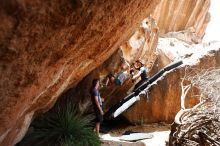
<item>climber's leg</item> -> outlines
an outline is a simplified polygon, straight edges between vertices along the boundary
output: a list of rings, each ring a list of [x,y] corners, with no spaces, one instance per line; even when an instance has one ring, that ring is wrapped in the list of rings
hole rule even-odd
[[[139,87],[144,83],[144,80],[141,80],[135,85],[134,90],[135,90]]]
[[[143,79],[145,80],[141,80],[135,85],[134,90],[135,90],[143,84],[149,80],[147,79]]]

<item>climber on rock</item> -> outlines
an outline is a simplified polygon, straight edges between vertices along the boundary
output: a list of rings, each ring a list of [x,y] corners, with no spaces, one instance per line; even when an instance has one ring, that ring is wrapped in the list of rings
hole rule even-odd
[[[126,61],[122,64],[121,69],[121,71],[115,75],[114,76],[111,72],[107,77],[106,84],[106,86],[113,84],[118,85],[122,85],[130,76],[130,66]]]
[[[100,126],[101,122],[102,124],[104,112],[103,111],[103,105],[102,107],[104,100],[105,99],[101,98],[99,90],[100,87],[100,83],[99,79],[94,79],[92,83],[91,93],[91,97],[94,111],[95,113],[96,119],[95,119],[96,121],[95,130],[97,133],[98,134],[99,134]]]
[[[134,65],[134,67],[137,71],[138,69],[138,73],[132,77],[132,80],[133,82],[140,77],[141,77],[141,80],[135,85],[134,89],[136,89],[145,82],[148,81],[148,75],[147,77],[148,70],[144,65],[143,61],[139,60],[137,60]]]

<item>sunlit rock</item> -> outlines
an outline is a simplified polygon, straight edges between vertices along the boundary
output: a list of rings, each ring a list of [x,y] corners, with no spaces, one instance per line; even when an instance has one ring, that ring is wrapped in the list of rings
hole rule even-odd
[[[118,0],[111,1],[67,0],[40,1],[42,0],[2,1],[0,7],[0,17],[1,21],[0,28],[0,100],[0,146],[11,146],[18,142],[22,137],[31,120],[36,114],[51,108],[56,101],[58,96],[69,88],[75,86],[80,80],[110,57],[118,48],[124,42],[132,35],[139,26],[142,20],[148,16],[155,7],[159,0],[152,1],[146,0],[128,0],[124,1]]]
[[[159,39],[159,44],[158,49],[160,52],[159,56],[154,65],[151,71],[151,76],[159,71],[163,67],[175,60],[180,60],[180,59],[184,61],[184,65],[180,68],[175,71],[168,74],[160,81],[149,90],[148,94],[144,97],[122,115],[132,123],[138,123],[136,124],[145,123],[160,122],[162,121],[172,123],[174,118],[176,114],[180,109],[181,86],[181,82],[186,72],[184,71],[190,72],[190,68],[197,69],[208,69],[208,70],[220,67],[220,43],[218,42],[194,45],[190,45],[176,39],[164,38]],[[200,101],[197,95],[201,94],[200,93],[198,88],[192,87],[189,92],[185,101],[186,108],[192,107]],[[170,45],[172,41],[172,45]]]
[[[179,1],[175,0],[162,0],[155,10],[152,14],[152,17],[156,20],[157,24],[160,29],[160,33],[164,34],[169,32],[173,32],[186,30],[190,28],[193,30],[194,35],[195,35],[199,38],[203,37],[205,33],[205,30],[210,19],[210,15],[208,12],[210,5],[211,0],[183,0]]]

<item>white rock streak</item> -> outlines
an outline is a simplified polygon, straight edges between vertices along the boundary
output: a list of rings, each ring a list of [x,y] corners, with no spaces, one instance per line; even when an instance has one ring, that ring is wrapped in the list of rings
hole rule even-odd
[[[220,42],[215,41],[215,42],[206,43],[200,44],[194,44],[190,45],[186,43],[175,38],[159,38],[158,48],[157,49],[165,53],[170,59],[174,61],[179,60],[183,60],[184,65],[187,65],[192,66],[197,64],[198,62],[199,64],[200,59],[207,55],[211,55],[212,51],[218,51],[220,48]]]

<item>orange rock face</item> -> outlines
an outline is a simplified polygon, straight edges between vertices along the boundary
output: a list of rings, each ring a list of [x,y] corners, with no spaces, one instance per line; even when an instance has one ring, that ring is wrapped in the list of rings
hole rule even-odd
[[[132,35],[130,39],[123,44],[120,48],[121,50],[114,54],[104,63],[93,71],[80,82],[77,87],[72,93],[79,103],[86,103],[90,97],[89,92],[92,80],[99,77],[103,79],[110,73],[119,73],[121,64],[123,59],[130,63],[131,63],[138,59],[144,60],[148,68],[151,69],[150,74],[151,76],[156,73],[163,67],[171,62],[173,59],[169,54],[165,54],[156,48],[157,47],[159,32],[164,33],[171,32],[164,37],[175,37],[185,42],[194,43],[194,42],[198,43],[201,39],[203,35],[200,35],[199,31],[204,32],[197,23],[201,23],[205,28],[208,22],[201,18],[209,16],[207,10],[209,7],[210,1],[194,1],[191,7],[189,1],[182,1],[181,3],[176,1],[171,2],[172,6],[170,5],[170,1],[163,0],[157,7],[152,16],[145,19],[142,23],[141,27]],[[149,94],[150,100],[148,101],[144,98],[139,102],[130,110],[122,115],[125,117],[132,123],[140,123],[142,122],[147,123],[164,121],[171,122],[175,116],[176,113],[179,109],[180,95],[181,91],[180,84],[180,79],[184,74],[184,68],[168,75],[164,80],[159,82],[156,86],[152,88]],[[106,110],[127,95],[128,90],[132,90],[133,85],[135,84],[128,80],[121,86],[116,86],[112,85],[101,89],[102,96],[105,98]],[[186,101],[187,106],[192,106],[197,103],[198,99],[192,97],[196,92],[197,94],[199,89],[193,88],[189,94],[190,95]],[[165,18],[159,24],[159,15],[157,18],[156,14],[166,17],[170,17],[171,19]],[[169,22],[179,22],[181,17],[181,23],[168,27]],[[171,14],[166,14],[173,9],[178,12]],[[159,27],[152,17],[156,17]],[[183,30],[182,32],[174,33],[171,31],[179,31]],[[187,15],[183,20],[182,15]],[[163,107],[163,110],[156,107]],[[198,31],[194,31],[194,27],[198,30]],[[204,11],[199,12],[202,8]],[[161,11],[162,8],[165,11]],[[165,22],[167,25],[163,25]],[[199,39],[197,40],[191,40],[193,39]],[[199,21],[194,21],[196,19]],[[81,97],[80,99],[76,97]]]
[[[196,69],[212,69],[220,66],[220,44],[215,51],[211,51],[211,54],[208,54],[197,60],[200,62],[194,64],[189,68],[189,66],[184,67],[180,68],[175,71],[168,74],[160,81],[149,90],[148,96],[142,97],[140,101],[139,101],[133,106],[122,115],[132,123],[136,123],[139,124],[144,123],[161,122],[165,122],[172,123],[174,118],[176,114],[180,109],[181,85],[182,78],[184,77],[185,73],[190,72],[191,70],[190,68]],[[172,62],[168,55],[161,52],[152,69],[150,73],[151,76],[160,70],[163,67]],[[198,103],[199,99],[194,95],[199,95],[199,91],[196,87],[192,87],[186,97],[185,104],[187,108],[192,107]],[[185,71],[186,68],[188,68],[186,72]],[[195,48],[189,48],[192,49],[197,49]]]
[[[210,18],[210,14],[208,12],[210,5],[211,0],[184,0],[180,1],[174,0],[162,0],[155,10],[152,14],[152,16],[156,21],[160,29],[160,33],[164,33],[176,31],[180,31],[190,29],[191,32],[196,34],[200,39],[204,36],[206,28]]]
[[[76,101],[74,102],[79,102],[83,104],[90,102],[90,91],[92,80],[95,78],[100,78],[103,84],[107,83],[106,82],[106,78],[110,73],[116,76],[123,70],[122,67],[125,61],[130,64],[134,62],[138,59],[142,59],[150,69],[157,58],[156,49],[159,35],[158,28],[155,23],[153,19],[149,17],[142,22],[142,24],[137,31],[133,34],[131,38],[119,47],[121,48],[116,52],[106,61],[100,66],[94,70],[88,75],[79,83],[75,89],[74,88],[69,91],[73,96]],[[106,110],[121,99],[126,96],[129,89],[133,89],[134,84],[131,80],[131,77],[129,77],[122,86],[116,85],[112,83],[106,87],[103,87],[101,90],[102,95],[105,99],[105,105],[106,103],[105,110]],[[82,98],[76,98],[80,96]]]
[[[156,50],[158,39],[159,33],[159,29],[155,21],[152,17],[148,17],[142,21],[142,24],[140,28],[133,34],[131,38],[127,41],[120,47],[122,51],[124,59],[131,64],[132,63],[139,59],[143,60],[146,64],[150,64],[154,62],[156,58]]]
[[[210,1],[208,0],[195,1],[185,0],[180,2],[175,0],[170,1],[168,0],[157,0],[152,1],[148,0],[123,0],[105,1],[57,0],[50,1],[38,0],[21,0],[23,1],[2,0],[0,7],[0,99],[0,146],[11,146],[21,140],[34,116],[51,108],[62,93],[75,86],[80,82],[76,89],[84,86],[82,93],[91,86],[87,83],[95,77],[107,75],[109,71],[116,71],[120,65],[120,54],[126,60],[131,63],[138,58],[142,58],[150,68],[157,58],[156,49],[159,31],[163,33],[188,29],[188,28],[200,38],[204,35],[204,31],[208,21],[209,16],[207,12]],[[138,122],[139,118],[144,118],[145,122],[163,121],[168,121],[173,117],[175,112],[172,106],[175,106],[177,101],[169,103],[171,95],[178,92],[177,88],[175,92],[168,85],[170,80],[178,81],[180,74],[169,75],[157,90],[153,88],[151,94],[155,93],[149,102],[140,102],[129,111],[132,112],[137,111],[137,116],[128,112],[123,115],[131,122]],[[103,92],[109,106],[113,104],[125,96],[127,91],[132,85],[131,81],[127,81],[122,87],[110,87]],[[167,64],[170,60],[166,60],[166,55],[156,61],[162,61],[161,66]],[[138,106],[146,107],[147,103],[148,109],[144,114],[140,112]],[[159,108],[153,108],[160,105],[166,107],[165,113],[161,113]],[[158,27],[151,17],[144,20],[151,13],[156,20]],[[166,87],[169,92],[165,94],[162,89]],[[149,28],[144,27],[147,20]],[[74,92],[75,96],[83,94]],[[87,95],[83,95],[82,99],[86,99]],[[116,52],[120,46],[121,52]],[[154,65],[152,72],[156,70]],[[153,117],[148,119],[149,115]]]
[[[12,1],[1,1],[0,10],[0,17],[1,21],[0,28],[0,114],[0,146],[11,146],[18,142],[24,134],[34,115],[38,112],[48,110],[55,102],[58,96],[69,88],[75,85],[92,70],[101,64],[114,53],[119,46],[130,37],[143,19],[148,16],[159,0],[152,1],[148,0],[130,0],[98,1],[64,0],[60,1],[56,0],[51,1],[37,0]]]

